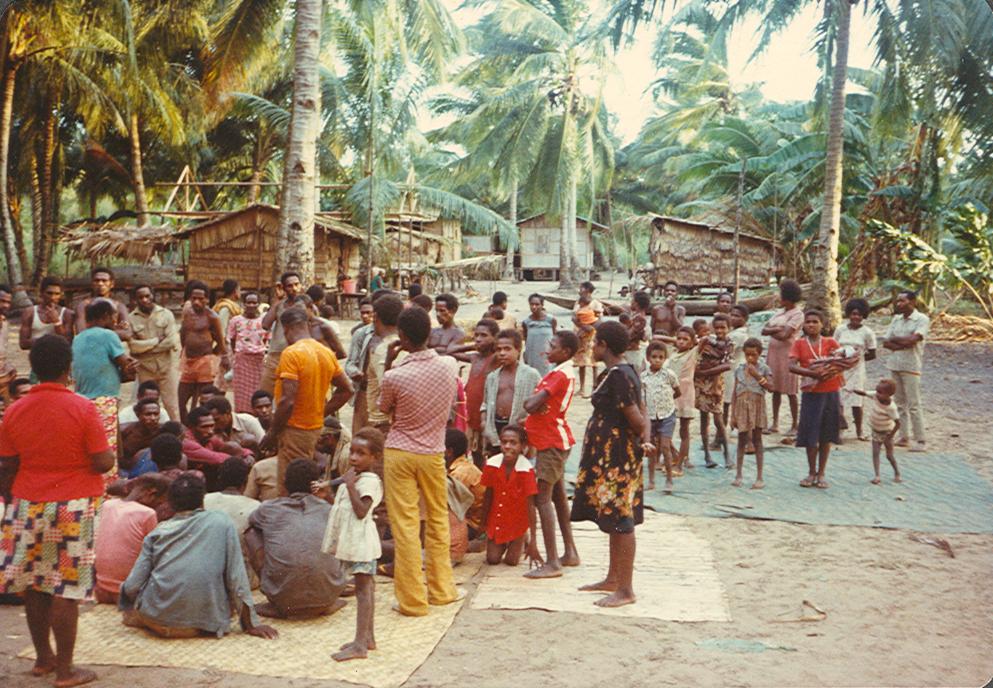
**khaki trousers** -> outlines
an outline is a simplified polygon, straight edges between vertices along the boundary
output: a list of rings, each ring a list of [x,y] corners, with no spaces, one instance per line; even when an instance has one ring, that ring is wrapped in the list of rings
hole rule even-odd
[[[912,428],[914,441],[925,442],[925,435],[920,393],[920,385],[921,377],[919,373],[896,371],[890,371],[893,379],[896,384],[895,401],[897,405],[900,417],[900,424],[899,435],[900,439],[907,439]]]
[[[262,376],[260,382],[259,389],[263,390],[271,395],[274,394],[275,383],[276,377],[275,373],[279,363],[281,352],[271,352],[266,355],[264,359]]]
[[[177,355],[162,355],[143,359],[138,357],[137,370],[137,383],[153,380],[159,385],[161,402],[169,416],[170,420],[179,421],[178,385],[179,377],[179,359]],[[137,386],[135,383],[133,396],[136,396]]]
[[[277,465],[277,483],[280,496],[288,496],[285,484],[285,474],[289,463],[296,459],[304,459],[313,460],[316,447],[320,434],[321,429],[306,430],[287,426],[280,434],[278,440]]]
[[[388,447],[385,451],[385,499],[395,543],[394,580],[395,593],[401,613],[411,616],[422,616],[428,614],[429,604],[442,605],[457,600],[450,557],[450,536],[447,501],[446,471],[442,454],[418,454]],[[419,502],[422,498],[425,509],[425,571],[421,567],[420,518]]]

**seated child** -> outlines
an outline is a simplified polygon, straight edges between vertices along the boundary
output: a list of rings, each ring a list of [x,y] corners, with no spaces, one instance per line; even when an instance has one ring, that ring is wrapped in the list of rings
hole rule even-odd
[[[659,341],[653,341],[648,344],[646,352],[650,368],[643,375],[643,394],[649,421],[651,425],[651,442],[656,446],[663,457],[666,475],[665,492],[671,492],[673,487],[672,478],[673,451],[672,438],[676,422],[676,400],[680,395],[679,381],[675,373],[664,366],[667,356],[666,345]],[[655,472],[658,462],[658,454],[649,458],[649,476],[648,489],[655,489]]]
[[[525,542],[527,542],[527,556],[533,563],[541,561],[536,539],[536,517],[534,497],[537,493],[537,484],[534,470],[526,457],[527,437],[523,427],[508,424],[500,433],[500,446],[503,452],[489,458],[484,466],[481,483],[487,488],[483,508],[488,538],[486,556],[487,563],[493,565],[502,561],[510,566],[516,566],[525,552]],[[530,529],[530,541],[526,540]]]
[[[466,512],[464,521],[473,532],[471,536],[482,530],[482,510],[486,487],[480,484],[482,473],[468,457],[468,440],[466,434],[456,429],[448,429],[446,433],[445,461],[449,476],[458,481],[473,493],[473,503]]]
[[[748,338],[743,345],[745,361],[735,369],[735,380],[732,400],[731,427],[738,430],[736,477],[732,484],[738,488],[742,483],[742,472],[745,453],[750,441],[755,453],[757,474],[751,489],[760,489],[764,487],[763,474],[764,450],[762,442],[762,432],[766,425],[765,391],[772,391],[773,387],[769,379],[773,373],[766,362],[761,359],[762,343],[758,338]]]
[[[380,431],[365,426],[352,437],[349,459],[350,468],[345,474],[336,494],[322,545],[322,550],[331,553],[339,560],[346,575],[354,575],[357,606],[356,634],[353,641],[343,645],[331,657],[338,662],[367,657],[368,651],[377,649],[374,634],[374,578],[378,559],[382,552],[379,534],[373,519],[373,511],[383,498],[383,485],[373,466],[382,464],[385,439]]]
[[[855,390],[855,393],[873,400],[869,413],[869,423],[872,433],[871,437],[874,477],[871,481],[872,484],[880,485],[880,449],[885,446],[886,456],[894,471],[894,482],[902,482],[901,477],[894,454],[893,439],[900,426],[899,414],[895,403],[892,398],[896,389],[895,381],[888,379],[882,379],[878,383],[874,394]]]

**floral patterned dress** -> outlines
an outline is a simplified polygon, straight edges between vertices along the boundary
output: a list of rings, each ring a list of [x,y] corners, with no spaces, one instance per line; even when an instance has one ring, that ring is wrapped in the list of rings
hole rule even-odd
[[[623,411],[624,406],[639,405],[641,394],[640,379],[631,364],[623,363],[610,368],[599,376],[592,397],[593,413],[587,426],[571,514],[571,521],[594,521],[604,533],[631,533],[643,520],[642,456],[640,437],[631,430]]]

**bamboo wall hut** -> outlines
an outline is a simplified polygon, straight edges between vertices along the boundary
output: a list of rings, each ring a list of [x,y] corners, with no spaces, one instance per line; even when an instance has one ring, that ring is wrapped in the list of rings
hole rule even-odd
[[[220,284],[224,279],[231,278],[238,280],[242,286],[260,289],[270,284],[274,273],[277,232],[279,224],[279,209],[271,205],[254,204],[233,212],[223,214],[193,226],[176,234],[177,238],[185,238],[189,240],[186,279],[198,279],[211,284]],[[361,264],[360,251],[363,235],[359,229],[339,220],[322,217],[316,220],[314,232],[315,266],[315,282],[335,287],[342,270],[353,278],[358,272]]]
[[[559,267],[559,248],[561,233],[561,221],[553,221],[545,214],[540,214],[517,222],[520,233],[520,246],[515,257],[515,267],[519,269],[526,280],[557,280]],[[592,231],[610,231],[606,226],[577,216],[576,221],[577,263],[579,269],[589,271],[594,267],[594,256],[595,250]]]
[[[734,229],[714,223],[657,215],[649,215],[652,231],[650,242],[650,253],[654,269],[655,280],[660,284],[665,280],[673,279],[686,289],[705,287],[732,287],[734,282]],[[775,273],[777,256],[774,242],[767,238],[744,232],[739,232],[740,260],[740,286],[744,288],[760,288],[768,286]]]

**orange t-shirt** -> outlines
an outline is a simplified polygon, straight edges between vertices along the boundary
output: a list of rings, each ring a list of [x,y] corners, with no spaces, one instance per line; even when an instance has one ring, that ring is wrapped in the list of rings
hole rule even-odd
[[[282,380],[296,380],[299,384],[293,411],[287,423],[289,427],[306,430],[318,429],[323,426],[325,401],[332,379],[343,370],[333,352],[326,346],[309,337],[289,346],[282,351],[276,371],[275,400],[277,404],[282,396]]]

